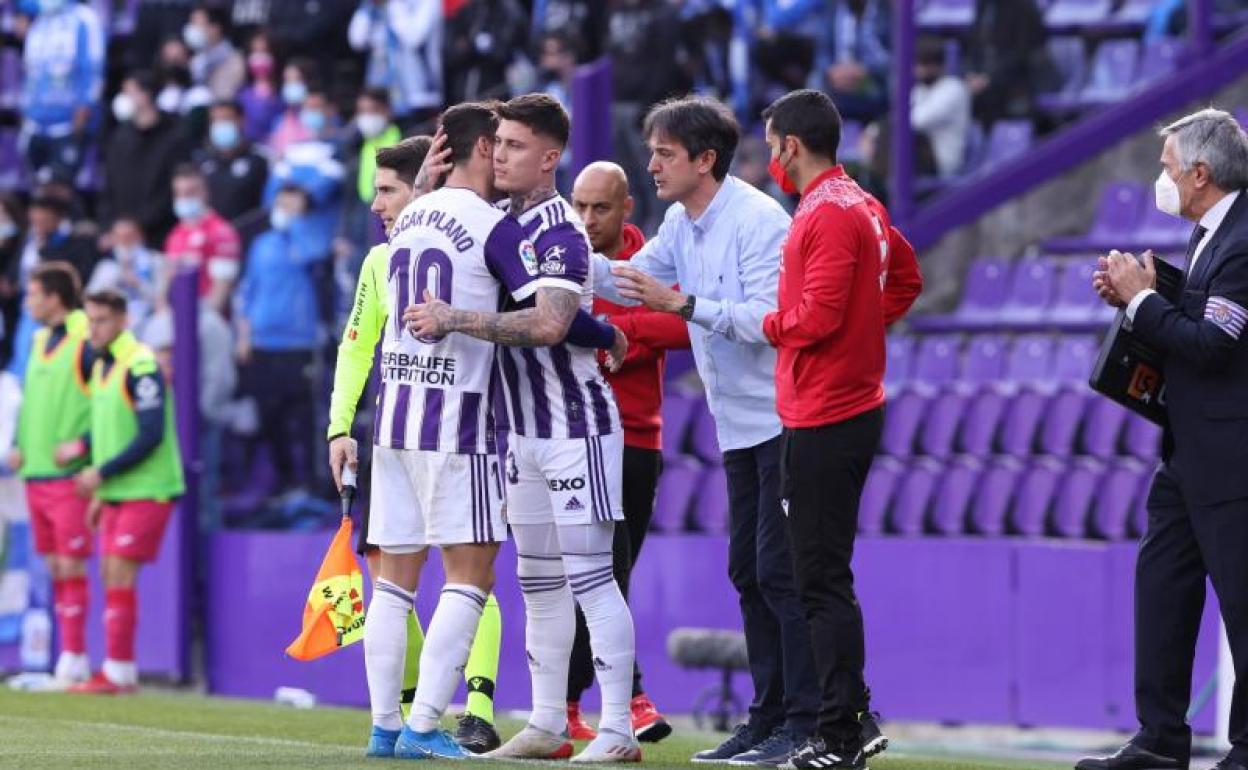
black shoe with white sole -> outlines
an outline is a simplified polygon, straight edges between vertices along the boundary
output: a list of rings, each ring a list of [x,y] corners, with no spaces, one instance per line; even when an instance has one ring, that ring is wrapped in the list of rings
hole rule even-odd
[[[734,729],[731,735],[717,747],[699,752],[691,758],[691,762],[701,764],[727,764],[732,758],[749,750],[757,743],[765,737],[760,735],[748,724],[739,724]]]
[[[883,752],[888,748],[889,740],[883,733],[879,724],[880,718],[878,712],[869,711],[860,713],[859,721],[861,726],[861,737],[864,756],[868,758],[873,757]]]
[[[846,747],[834,749],[830,747],[821,739],[816,737],[809,740],[789,757],[787,761],[779,766],[779,770],[868,770],[866,756],[861,748]]]

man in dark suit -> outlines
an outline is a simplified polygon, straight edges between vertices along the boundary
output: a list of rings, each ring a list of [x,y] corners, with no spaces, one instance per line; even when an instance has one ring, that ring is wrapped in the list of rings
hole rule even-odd
[[[1163,129],[1162,171],[1155,185],[1158,208],[1197,223],[1187,250],[1186,279],[1177,306],[1153,291],[1156,276],[1151,253],[1145,253],[1142,264],[1131,255],[1114,252],[1102,260],[1093,285],[1106,302],[1124,308],[1135,335],[1164,352],[1165,400],[1168,424],[1163,437],[1163,461],[1152,482],[1147,501],[1148,529],[1140,545],[1135,583],[1135,695],[1140,731],[1113,757],[1080,760],[1078,770],[1135,770],[1189,767],[1191,732],[1184,716],[1189,704],[1194,652],[1205,596],[1205,580],[1211,579],[1219,602],[1237,672],[1248,672],[1248,325],[1248,152],[1248,138],[1230,114],[1210,109],[1192,114]],[[1229,730],[1232,749],[1215,770],[1248,770],[1248,677],[1238,677],[1233,688]]]

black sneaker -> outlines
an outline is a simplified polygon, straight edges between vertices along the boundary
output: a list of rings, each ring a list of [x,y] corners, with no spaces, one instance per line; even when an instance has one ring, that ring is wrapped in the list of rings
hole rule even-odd
[[[794,735],[782,726],[774,730],[768,737],[745,752],[731,758],[729,764],[736,766],[756,766],[777,767],[786,761],[802,744],[802,739]]]
[[[785,763],[779,766],[779,770],[868,770],[864,752],[860,749],[831,750],[822,739],[816,737],[810,739],[799,749],[792,754]]]
[[[738,724],[728,738],[716,748],[704,750],[695,754],[690,760],[694,763],[726,763],[734,757],[751,749],[759,738],[748,724]]]
[[[465,713],[459,716],[459,724],[454,736],[457,743],[465,749],[474,754],[483,754],[500,747],[501,740],[494,726],[483,719],[472,714]]]
[[[888,748],[889,742],[888,738],[883,734],[879,724],[880,718],[878,712],[869,711],[860,713],[859,720],[861,727],[861,738],[863,746],[862,752],[866,758],[873,757],[883,752]]]

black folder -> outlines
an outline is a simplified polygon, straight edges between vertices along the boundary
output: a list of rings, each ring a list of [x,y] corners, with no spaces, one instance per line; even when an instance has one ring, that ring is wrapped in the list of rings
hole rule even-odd
[[[1163,427],[1167,424],[1165,408],[1165,384],[1162,372],[1164,356],[1162,351],[1140,339],[1132,332],[1124,310],[1119,309],[1102,343],[1089,383],[1092,389]],[[1185,278],[1183,271],[1155,257],[1154,262],[1157,274],[1156,291],[1173,304],[1177,305]]]

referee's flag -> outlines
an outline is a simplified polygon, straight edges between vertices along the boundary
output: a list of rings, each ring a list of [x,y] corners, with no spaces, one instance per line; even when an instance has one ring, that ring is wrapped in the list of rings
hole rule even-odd
[[[351,548],[352,522],[345,517],[327,552],[308,596],[304,611],[302,632],[286,649],[287,654],[296,659],[306,661],[315,659],[363,639],[365,621],[362,574]]]

